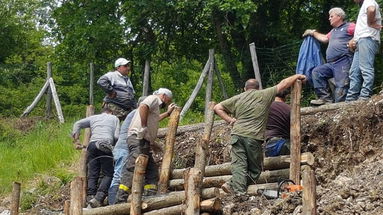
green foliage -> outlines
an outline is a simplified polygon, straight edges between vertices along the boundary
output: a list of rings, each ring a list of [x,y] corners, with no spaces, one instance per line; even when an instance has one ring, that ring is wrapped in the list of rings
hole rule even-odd
[[[0,167],[0,194],[10,191],[12,181],[16,181],[25,182],[34,177],[36,173],[42,173],[56,167],[63,162],[68,162],[75,158],[78,154],[73,148],[70,138],[71,127],[73,122],[68,122],[62,125],[55,122],[47,122],[39,121],[31,132],[11,142],[3,141],[0,142],[0,163],[2,164]],[[66,176],[61,173],[57,173],[62,175],[62,181],[67,181]]]

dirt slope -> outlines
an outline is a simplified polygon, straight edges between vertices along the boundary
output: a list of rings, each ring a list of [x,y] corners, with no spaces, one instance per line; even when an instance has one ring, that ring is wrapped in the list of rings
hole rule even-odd
[[[359,103],[355,106],[343,108],[339,110],[302,116],[302,151],[308,151],[313,153],[315,157],[315,171],[317,182],[317,201],[319,214],[358,214],[373,215],[383,214],[383,147],[383,102],[379,102],[383,99],[379,94],[368,101]],[[299,214],[301,198],[298,193],[284,200],[267,200],[264,196],[246,197],[228,197],[223,200],[225,208],[224,214],[257,214],[261,215],[276,214]],[[176,137],[174,167],[179,168],[192,166],[194,161],[194,150],[196,142],[200,141],[203,131],[185,133]],[[211,139],[209,164],[218,164],[230,161],[228,144],[230,137],[230,128],[226,125],[215,127]],[[30,214],[55,214],[49,212],[49,204],[46,197],[42,197]],[[155,158],[158,162],[162,161],[159,153]],[[61,189],[63,193],[68,193],[67,186]]]

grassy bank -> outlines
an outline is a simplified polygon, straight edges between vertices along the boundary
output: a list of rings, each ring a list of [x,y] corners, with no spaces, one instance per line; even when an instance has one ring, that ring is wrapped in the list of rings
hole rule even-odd
[[[73,160],[77,158],[78,154],[73,148],[71,144],[70,136],[69,136],[71,128],[73,122],[71,121],[61,125],[54,121],[50,121],[36,120],[32,128],[23,130],[16,130],[14,121],[18,120],[2,119],[0,121],[1,134],[0,145],[0,195],[4,194],[11,191],[13,181],[18,181],[24,184],[35,177],[38,174],[43,174],[48,172],[57,172],[63,176],[62,170],[58,170],[60,165],[70,164]],[[22,124],[22,121],[17,123]]]

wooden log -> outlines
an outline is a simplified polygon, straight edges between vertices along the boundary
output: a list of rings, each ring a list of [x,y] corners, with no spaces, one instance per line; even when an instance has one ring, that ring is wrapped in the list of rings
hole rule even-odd
[[[143,211],[149,211],[181,204],[185,201],[185,191],[177,191],[175,192],[171,192],[165,195],[155,196],[143,199],[142,208]],[[122,203],[124,204],[119,204],[103,207],[83,210],[83,215],[97,215],[101,214],[106,215],[120,215],[129,214],[130,210],[130,203]],[[220,193],[218,188],[208,188],[202,190],[202,199],[208,199],[218,197]]]
[[[51,109],[52,97],[52,93],[50,89],[50,88],[47,89],[46,106],[46,118],[48,118],[49,119],[51,115]],[[47,65],[47,79],[45,80],[49,80],[52,76],[52,66],[51,62],[48,62]]]
[[[186,196],[185,205],[186,206],[184,210],[185,215],[199,215],[200,211],[200,210],[201,193],[200,193],[202,182],[202,177],[203,179],[202,173],[199,169],[195,168],[192,168],[185,171],[184,176],[184,180],[186,183],[184,184],[184,188]]]
[[[90,69],[89,86],[89,105],[94,105],[94,95],[93,91],[94,85],[94,64],[92,63],[90,63]]]
[[[200,207],[200,211],[206,212],[217,213],[220,211],[222,211],[222,201],[218,198],[213,198],[211,199],[205,200],[201,202]]]
[[[164,214],[169,215],[178,215],[183,214],[183,211],[185,211],[185,205],[177,205],[175,206],[169,207],[151,211],[144,213],[144,215],[160,215]],[[218,212],[219,210],[220,209],[216,210],[212,207],[219,207],[219,200],[218,200],[208,199],[210,200],[205,200],[200,203],[202,205],[204,205],[204,210],[209,211]]]
[[[173,111],[170,117],[170,119],[168,125],[168,133],[166,137],[165,146],[165,150],[161,166],[161,170],[159,178],[158,187],[158,193],[162,194],[167,192],[169,180],[171,172],[171,168],[172,160],[174,152],[174,146],[176,134],[180,116],[181,109],[180,107],[176,107]]]
[[[205,127],[203,136],[201,141],[197,142],[196,146],[195,163],[194,167],[200,170],[202,174],[202,178],[203,177],[205,173],[205,169],[207,162],[207,156],[209,148],[209,143],[212,130],[214,122],[214,110],[215,102],[210,102],[208,112],[206,113],[205,122]]]
[[[149,84],[150,77],[149,79],[150,75],[150,61],[148,60],[146,60],[145,63],[143,79],[143,91],[142,96],[148,96],[149,94],[149,85],[150,83]]]
[[[266,171],[262,172],[258,180],[257,181],[258,184],[267,183],[277,182],[280,178],[284,178],[285,179],[289,177],[289,169],[280,169],[282,170],[278,170]],[[212,187],[219,187],[224,183],[228,181],[233,176],[229,175],[224,175],[222,176],[204,177],[202,185],[203,188]],[[169,189],[174,190],[180,190],[182,189],[184,184],[184,180],[182,179],[172,179],[174,180],[170,180],[169,187]]]
[[[213,86],[214,68],[214,49],[210,49],[209,52],[209,59],[211,59],[209,68],[209,72],[208,72],[206,88],[205,93],[205,112],[204,110],[205,118],[206,118],[209,107],[209,103],[211,102]]]
[[[70,200],[67,200],[64,202],[64,206],[63,211],[64,215],[71,215],[69,214],[70,212]]]
[[[71,201],[70,208],[70,215],[82,215],[82,198],[83,200],[82,191],[81,193],[83,186],[83,178],[81,177],[75,177],[73,181],[71,182],[70,191],[70,203]]]
[[[131,203],[130,214],[135,215],[141,215],[142,194],[143,190],[143,186],[144,178],[148,161],[149,157],[147,156],[148,155],[140,154],[136,160],[133,178],[132,189],[132,199]]]
[[[42,88],[39,92],[38,94],[33,101],[31,105],[30,105],[26,108],[21,116],[21,117],[25,117],[26,116],[30,113],[40,100],[48,88],[49,86],[49,80],[47,80]]]
[[[342,102],[329,104],[323,105],[316,107],[307,107],[301,108],[301,115],[306,115],[315,114],[315,113],[331,111],[343,108],[351,108],[357,104],[359,104],[362,102],[359,100],[355,101],[349,102]]]
[[[83,195],[83,208],[86,204],[87,182],[87,151],[86,147],[87,147],[89,143],[91,132],[90,133],[90,128],[86,128],[84,132],[82,145],[85,146],[81,151],[80,160],[79,171],[79,175],[80,177],[84,177],[83,186],[83,191],[82,189]],[[94,106],[90,105],[88,105],[86,109],[86,117],[92,116],[94,113]]]
[[[227,99],[228,97],[225,86],[223,82],[222,76],[219,69],[218,68],[215,58],[214,60],[214,70],[218,80],[219,85],[221,89],[222,93],[224,99]]]
[[[150,211],[143,214],[145,215],[181,215],[183,211],[184,211],[186,206],[184,205],[175,205],[177,206],[173,206],[156,210]]]
[[[180,115],[180,119],[181,121],[184,115],[185,115],[187,111],[190,107],[191,105],[198,93],[208,72],[209,71],[210,63],[212,59],[209,58],[204,68],[196,85],[196,86],[193,91],[191,95],[188,100],[183,107],[183,108]]]
[[[60,123],[64,123],[64,117],[62,112],[61,105],[59,99],[54,82],[52,78],[49,79],[49,83],[52,93],[53,99],[56,109],[59,120]]]
[[[21,184],[18,182],[13,182],[13,186],[12,195],[11,203],[10,214],[13,215],[18,215],[19,213],[20,196],[21,188]]]
[[[257,57],[255,45],[256,44],[253,43],[249,44],[249,46],[250,49],[252,62],[255,76],[255,79],[258,81],[259,85],[259,89],[263,89],[262,85],[262,81],[260,73],[259,68]]]
[[[289,155],[283,155],[285,156],[273,157],[266,157],[264,160],[264,170],[273,170],[289,168],[290,164],[290,160],[291,160]],[[206,166],[204,176],[207,177],[225,175],[230,175],[231,173],[231,165],[228,161],[228,163],[226,163],[215,165]],[[313,154],[309,152],[306,152],[301,154],[301,164],[313,166],[315,160]],[[181,179],[183,174],[183,172],[187,169],[175,169],[172,171],[171,178],[174,179]]]
[[[301,134],[300,136],[301,128],[300,103],[301,97],[302,82],[298,80],[294,83],[291,95],[292,99],[291,106],[291,126],[290,130],[291,144],[291,148],[290,153],[291,157],[290,168],[290,179],[293,180],[298,186],[300,183],[300,168],[301,146]]]
[[[303,206],[302,211],[303,209],[303,214],[308,215],[316,215],[316,185],[315,174],[313,170],[310,166],[304,166],[303,169],[302,179],[303,183],[303,195],[302,200]]]
[[[185,133],[188,132],[192,132],[201,130],[205,128],[205,122],[201,123],[196,123],[198,124],[180,126],[178,127],[176,135],[180,135]],[[162,138],[166,136],[168,128],[160,128],[158,131],[157,136],[158,138]],[[226,122],[223,120],[216,120],[218,121],[214,121],[214,126],[212,127],[217,127],[225,124]]]

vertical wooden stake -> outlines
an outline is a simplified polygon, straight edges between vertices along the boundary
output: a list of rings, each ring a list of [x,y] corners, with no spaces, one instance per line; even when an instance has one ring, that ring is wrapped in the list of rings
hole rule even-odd
[[[57,113],[59,120],[60,123],[64,123],[64,117],[62,112],[61,105],[59,101],[59,99],[54,82],[52,78],[50,78],[49,80],[50,90],[51,88],[53,98]]]
[[[70,215],[82,215],[82,201],[83,195],[82,197],[83,182],[83,178],[81,177],[75,177],[73,181],[71,183],[70,190],[71,188],[70,195],[71,195],[70,200]]]
[[[172,159],[174,151],[174,147],[175,139],[179,121],[181,109],[180,107],[176,107],[173,111],[170,117],[170,119],[168,125],[168,132],[166,137],[165,150],[162,162],[161,169],[158,186],[158,193],[163,194],[167,192],[170,175],[171,171],[171,167]]]
[[[130,212],[131,215],[141,215],[141,210],[143,185],[144,178],[148,161],[149,157],[147,155],[141,154],[140,154],[136,160],[133,178],[132,189],[132,198]]]
[[[218,80],[222,93],[224,99],[227,99],[228,97],[227,92],[226,92],[222,77],[220,72],[218,68],[216,60],[214,58],[214,70]]]
[[[18,215],[19,213],[20,195],[21,188],[21,184],[18,182],[13,182],[12,199],[11,205],[11,209],[10,214],[13,215]]]
[[[93,91],[94,81],[94,64],[92,63],[90,63],[90,71],[89,88],[89,105],[94,105],[94,95]]]
[[[303,171],[302,179],[303,183],[303,199],[302,197],[303,205],[303,209],[302,207],[303,213],[301,214],[308,215],[316,215],[316,185],[315,174],[313,170],[310,166],[304,166]]]
[[[186,113],[190,107],[192,103],[197,95],[202,85],[205,78],[208,73],[210,67],[210,63],[212,59],[209,58],[205,65],[203,70],[197,83],[196,86],[193,91],[188,100],[183,107],[183,108],[180,115],[180,119],[181,121],[183,117]],[[210,53],[210,50],[209,51]]]
[[[69,214],[70,212],[70,200],[66,200],[64,203],[64,207],[63,211],[64,215],[71,215]]]
[[[86,204],[87,186],[87,147],[89,143],[91,133],[90,132],[90,128],[86,128],[84,132],[84,136],[82,144],[83,145],[86,147],[81,151],[80,159],[79,176],[84,178],[82,194],[83,192],[83,206],[87,205]],[[94,106],[90,105],[86,107],[86,117],[92,116],[94,113]]]
[[[46,104],[46,118],[48,118],[49,119],[51,115],[51,110],[52,96],[52,92],[50,88],[49,87],[47,91]],[[47,64],[47,80],[49,80],[52,76],[52,64],[53,63],[49,62]]]
[[[210,63],[208,76],[206,88],[205,103],[205,117],[206,117],[209,107],[209,102],[211,102],[213,87],[214,68],[214,49],[210,49],[209,52],[209,59],[211,59]]]
[[[214,121],[214,111],[213,109],[215,105],[215,102],[210,102],[208,111],[206,115],[205,122],[205,128],[202,140],[198,142],[197,143],[196,148],[195,163],[194,167],[200,170],[203,176],[205,172],[205,167],[207,164],[206,159],[207,161],[207,157],[209,144],[211,133],[213,127]]]
[[[253,43],[249,44],[251,55],[253,67],[255,75],[256,80],[259,82],[259,89],[263,89],[262,85],[262,81],[260,73],[259,68],[256,52],[255,45],[256,44]]]
[[[200,191],[202,186],[202,178],[203,178],[202,174],[200,170],[196,168],[192,168],[187,170],[186,170],[184,174],[184,182],[185,180],[184,186],[186,198],[185,203],[186,204],[185,215],[199,215],[200,213],[200,209],[201,195]]]
[[[300,169],[301,147],[301,134],[300,136],[301,128],[300,103],[301,97],[302,82],[298,80],[294,83],[291,95],[292,95],[291,112],[291,127],[290,131],[291,145],[291,152],[290,175],[290,179],[294,181],[296,184],[300,184]]]
[[[148,96],[149,94],[149,86],[150,82],[149,84],[150,70],[150,62],[151,61],[147,60],[145,62],[144,74],[143,81],[143,91],[142,96]]]

